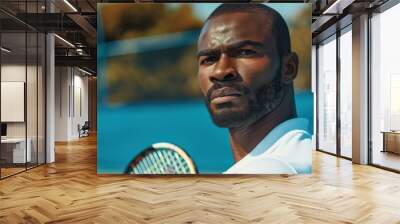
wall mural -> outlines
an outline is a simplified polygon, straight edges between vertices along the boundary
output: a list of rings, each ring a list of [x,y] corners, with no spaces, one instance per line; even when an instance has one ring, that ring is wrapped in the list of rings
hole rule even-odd
[[[311,5],[303,3],[241,4],[198,3],[191,4],[143,4],[98,4],[98,163],[97,170],[99,174],[298,174],[311,173],[313,121],[313,95],[311,88]]]

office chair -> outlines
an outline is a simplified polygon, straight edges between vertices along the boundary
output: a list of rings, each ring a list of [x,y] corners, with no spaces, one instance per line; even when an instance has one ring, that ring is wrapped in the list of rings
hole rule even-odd
[[[79,124],[78,125],[79,138],[82,137],[86,137],[90,134],[88,133],[90,128],[89,121],[85,121],[84,125],[81,128]]]

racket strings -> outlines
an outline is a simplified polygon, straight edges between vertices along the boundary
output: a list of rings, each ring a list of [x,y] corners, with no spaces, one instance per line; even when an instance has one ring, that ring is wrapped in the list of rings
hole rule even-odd
[[[160,149],[156,150],[153,150],[145,154],[137,164],[133,168],[131,172],[133,174],[189,174],[191,171],[188,162],[181,156],[176,152],[172,150],[166,149]]]

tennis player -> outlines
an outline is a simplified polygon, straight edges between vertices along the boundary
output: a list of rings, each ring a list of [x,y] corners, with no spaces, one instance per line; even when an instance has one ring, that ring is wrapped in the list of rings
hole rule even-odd
[[[198,40],[198,77],[201,90],[205,97],[205,101],[213,121],[217,126],[229,129],[232,152],[236,163],[224,173],[237,174],[247,173],[252,174],[288,174],[311,173],[312,151],[311,136],[308,132],[308,120],[297,117],[295,103],[293,81],[297,75],[299,59],[296,53],[291,51],[290,37],[287,25],[281,15],[273,9],[263,4],[222,4],[207,19]]]

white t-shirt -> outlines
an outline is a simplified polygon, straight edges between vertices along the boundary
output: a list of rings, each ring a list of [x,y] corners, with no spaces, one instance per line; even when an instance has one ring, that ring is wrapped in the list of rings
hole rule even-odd
[[[308,120],[303,118],[294,118],[281,123],[276,127],[262,140],[258,144],[253,150],[242,159],[236,163],[226,171],[223,173],[228,174],[290,174],[311,173],[312,165],[312,148],[311,135],[307,132],[308,128]]]

